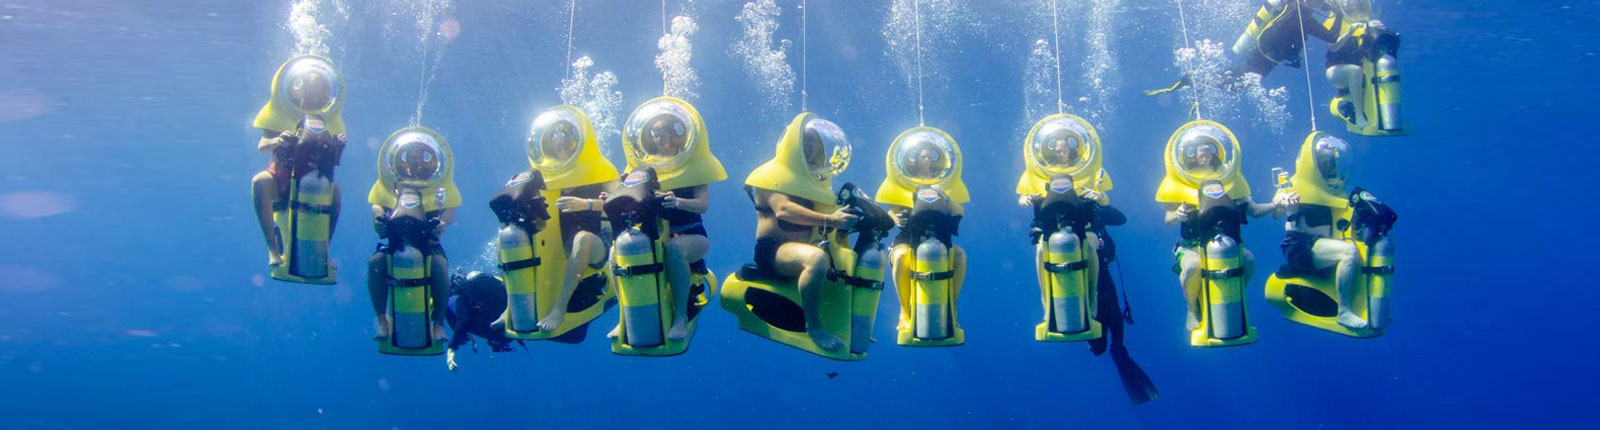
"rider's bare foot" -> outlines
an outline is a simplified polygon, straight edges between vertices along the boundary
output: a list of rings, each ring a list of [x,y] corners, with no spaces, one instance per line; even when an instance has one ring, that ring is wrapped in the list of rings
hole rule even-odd
[[[669,330],[668,336],[669,340],[676,341],[680,341],[687,338],[688,334],[686,321],[675,321]]]
[[[374,339],[380,339],[389,338],[391,331],[391,323],[387,316],[379,316],[375,318],[375,334]]]
[[[564,321],[565,312],[561,311],[557,311],[551,313],[536,323],[541,331],[552,331],[558,328]]]
[[[817,345],[821,348],[828,351],[836,351],[843,347],[843,342],[839,337],[819,328],[820,329],[807,329],[808,334]]]

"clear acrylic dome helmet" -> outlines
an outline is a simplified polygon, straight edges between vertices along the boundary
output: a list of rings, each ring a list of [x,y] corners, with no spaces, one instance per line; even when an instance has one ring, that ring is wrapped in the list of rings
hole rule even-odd
[[[1312,151],[1313,161],[1322,177],[1330,179],[1340,177],[1350,160],[1346,156],[1351,146],[1343,139],[1327,134],[1320,134],[1312,144]]]
[[[558,108],[545,111],[534,118],[526,145],[526,150],[531,164],[540,170],[549,171],[563,171],[573,165],[582,149],[586,137],[579,118],[575,113],[567,109]]]
[[[428,188],[441,186],[453,163],[448,158],[448,152],[438,136],[423,129],[417,128],[396,133],[382,148],[380,153],[381,173],[397,186],[409,188]]]
[[[893,161],[899,176],[913,188],[917,186],[938,184],[947,178],[954,170],[953,160],[956,155],[954,146],[941,134],[928,130],[917,130],[894,142],[892,146]]]
[[[625,124],[623,135],[625,151],[642,164],[652,166],[659,172],[672,172],[682,167],[692,155],[698,137],[696,133],[700,126],[691,121],[692,115],[680,105],[667,100],[658,100],[642,106],[634,111]]]
[[[326,115],[336,108],[343,95],[342,78],[331,64],[324,58],[313,56],[303,56],[291,61],[291,64],[283,68],[282,75],[278,78],[282,99],[288,101],[297,112],[306,115]]]
[[[848,167],[852,153],[852,147],[846,135],[840,127],[831,121],[819,118],[813,118],[805,122],[801,135],[802,156],[804,156],[811,177],[819,182],[826,182],[841,173]]]
[[[1030,163],[1048,175],[1063,174],[1077,174],[1089,165],[1097,157],[1101,145],[1091,126],[1081,118],[1071,117],[1057,117],[1040,124],[1033,134],[1033,138],[1028,144],[1027,151]]]
[[[1175,167],[1178,174],[1187,181],[1197,184],[1206,180],[1225,180],[1236,173],[1238,166],[1239,143],[1225,129],[1207,122],[1188,124],[1180,133],[1169,157],[1169,164]]]

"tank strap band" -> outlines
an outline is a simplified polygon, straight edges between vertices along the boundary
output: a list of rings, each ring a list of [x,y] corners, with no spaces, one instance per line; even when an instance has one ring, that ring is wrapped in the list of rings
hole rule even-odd
[[[1371,81],[1375,84],[1379,83],[1390,82],[1400,82],[1401,78],[1400,76],[1386,76],[1382,77],[1374,76]]]
[[[531,258],[498,264],[498,267],[502,272],[507,273],[518,270],[539,266],[542,261],[540,257],[535,257]]]
[[[853,277],[845,277],[844,279],[846,284],[852,287],[877,290],[882,290],[883,286],[881,282],[872,279]]]
[[[939,281],[951,279],[954,275],[954,271],[931,272],[911,271],[910,275],[912,279],[926,281]]]
[[[335,211],[332,205],[315,205],[302,202],[293,202],[293,208],[303,213],[322,214],[331,214]]]
[[[1242,276],[1244,270],[1241,266],[1235,268],[1220,270],[1202,270],[1201,275],[1207,279],[1228,279]]]
[[[613,269],[613,273],[618,276],[632,276],[653,274],[662,272],[665,266],[661,263],[653,263],[649,264],[632,266],[618,266]]]
[[[1394,266],[1370,267],[1361,267],[1361,273],[1366,274],[1386,275],[1390,275],[1394,273]]]
[[[427,286],[431,284],[431,279],[424,277],[425,278],[407,279],[398,279],[394,280],[393,285],[396,287],[410,288]]]
[[[1088,260],[1081,260],[1073,263],[1045,264],[1044,267],[1047,272],[1056,273],[1068,273],[1086,269],[1088,265]]]

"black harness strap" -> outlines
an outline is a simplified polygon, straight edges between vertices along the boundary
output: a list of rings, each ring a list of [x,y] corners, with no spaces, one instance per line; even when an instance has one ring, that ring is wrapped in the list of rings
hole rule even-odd
[[[1068,273],[1086,269],[1088,265],[1086,260],[1082,260],[1073,263],[1045,264],[1044,267],[1047,272],[1056,273]]]
[[[539,266],[542,261],[540,257],[535,257],[531,258],[498,264],[499,269],[506,273],[513,271]]]
[[[431,285],[431,279],[427,277],[422,278],[412,279],[398,279],[394,280],[394,285],[397,287],[421,287]]]
[[[938,281],[951,279],[954,275],[954,271],[930,272],[912,271],[910,275],[912,279],[926,281]]]
[[[705,261],[702,259],[690,263],[689,268],[692,273],[705,275],[710,273]]]
[[[1361,267],[1361,273],[1365,274],[1388,275],[1394,273],[1394,266],[1372,267]]]
[[[659,273],[665,269],[663,263],[653,263],[651,264],[632,266],[618,266],[613,269],[613,273],[618,276],[628,276],[645,275]]]
[[[304,213],[321,214],[332,214],[335,210],[332,205],[316,205],[300,202],[293,202],[293,208]]]
[[[1236,268],[1221,270],[1202,270],[1201,273],[1202,277],[1209,279],[1226,279],[1240,277],[1243,273],[1243,267],[1236,267]]]
[[[855,288],[860,288],[880,290],[882,289],[882,284],[871,279],[845,276],[843,281],[848,285]]]

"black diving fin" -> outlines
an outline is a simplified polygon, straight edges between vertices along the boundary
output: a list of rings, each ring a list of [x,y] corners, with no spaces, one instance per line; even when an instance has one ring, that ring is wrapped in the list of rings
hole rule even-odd
[[[1136,405],[1156,400],[1160,397],[1159,392],[1148,376],[1128,354],[1127,350],[1119,345],[1112,348],[1112,357],[1118,374],[1131,401]]]

